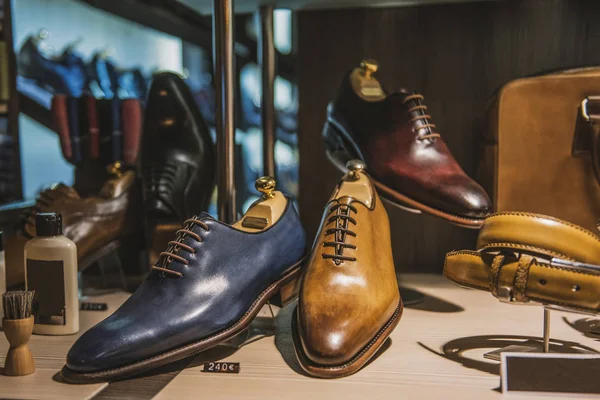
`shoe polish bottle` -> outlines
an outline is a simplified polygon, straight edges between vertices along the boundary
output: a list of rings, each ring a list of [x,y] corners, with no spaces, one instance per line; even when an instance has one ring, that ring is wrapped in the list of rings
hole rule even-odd
[[[25,249],[25,264],[26,290],[36,291],[33,303],[34,325],[33,334],[62,335],[76,334],[79,330],[79,320],[77,250],[74,242],[62,235],[62,217],[60,213],[39,213],[36,217],[36,237],[27,242]]]
[[[4,232],[0,231],[0,298],[6,291],[6,278],[5,261],[5,257],[3,237],[3,233]],[[3,307],[0,307],[0,321],[3,317]]]

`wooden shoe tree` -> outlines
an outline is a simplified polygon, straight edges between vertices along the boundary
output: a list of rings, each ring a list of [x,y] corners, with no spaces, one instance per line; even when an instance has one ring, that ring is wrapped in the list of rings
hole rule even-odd
[[[371,76],[378,70],[378,63],[374,60],[363,60],[360,64],[360,68],[355,68],[352,73],[350,79],[353,90],[362,98],[367,101],[380,101],[386,98],[387,94],[386,94],[378,80]]]
[[[246,213],[239,221],[232,225],[236,229],[247,232],[258,232],[267,229],[279,220],[286,208],[288,201],[281,192],[275,190],[276,182],[274,178],[270,177],[262,177],[255,181],[255,187],[257,191],[263,194],[261,198],[252,204]]]
[[[362,203],[369,208],[373,207],[374,190],[369,177],[364,173],[365,166],[364,162],[360,160],[352,160],[347,163],[346,167],[348,171],[341,181],[329,200],[338,199],[344,197],[349,197]]]

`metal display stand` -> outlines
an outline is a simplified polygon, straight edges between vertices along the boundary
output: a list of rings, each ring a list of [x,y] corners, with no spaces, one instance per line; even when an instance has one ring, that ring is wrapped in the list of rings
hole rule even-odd
[[[235,136],[234,103],[234,42],[233,31],[234,7],[233,0],[213,0],[213,56],[216,93],[216,126],[218,177],[218,213],[219,219],[226,223],[233,223],[237,219],[235,181]],[[263,149],[264,175],[275,176],[275,161],[274,156],[275,134],[274,88],[275,70],[275,51],[273,25],[273,6],[262,6],[259,11],[260,21],[260,60],[262,83],[262,102]]]
[[[504,348],[498,349],[484,354],[484,358],[500,362],[501,358],[501,353],[505,352],[526,353],[541,353],[539,352],[547,353],[554,352],[551,345],[550,332],[550,312],[553,307],[547,306],[542,307],[544,311],[543,322],[543,336],[541,341],[535,340],[530,340],[526,341],[521,344],[511,345]],[[560,308],[556,308],[560,310],[589,315],[576,310]],[[586,354],[594,354],[590,352],[582,349],[582,350],[576,349],[579,353]],[[555,352],[560,353],[560,351]]]
[[[234,98],[234,69],[233,46],[233,0],[213,0],[213,54],[215,85],[216,114],[216,137],[218,180],[218,215],[220,220],[226,223],[233,223],[237,218],[237,211],[235,205],[235,181],[234,177],[235,143]]]
[[[263,146],[263,164],[264,166],[263,175],[275,177],[275,158],[274,154],[275,142],[275,116],[274,93],[275,69],[275,51],[273,25],[273,20],[274,8],[270,5],[265,6],[261,6],[259,11],[260,23],[260,38],[259,42],[260,54],[259,53],[261,72],[262,98],[261,104],[262,114]]]
[[[218,216],[221,221],[231,224],[237,220],[235,181],[235,146],[234,91],[234,56],[233,49],[234,43],[233,30],[234,8],[233,0],[213,0],[213,49],[216,107],[216,126],[218,185]],[[262,102],[263,148],[264,175],[275,176],[274,146],[275,142],[274,93],[275,63],[275,53],[273,23],[273,6],[260,7],[260,60],[262,83]],[[273,335],[275,331],[275,317],[270,305],[271,316],[257,317],[247,329],[223,345],[235,348],[239,348],[262,337]]]

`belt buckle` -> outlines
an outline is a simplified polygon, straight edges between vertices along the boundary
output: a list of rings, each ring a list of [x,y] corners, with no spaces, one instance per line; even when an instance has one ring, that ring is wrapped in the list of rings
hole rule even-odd
[[[566,260],[559,258],[554,257],[550,261],[550,265],[551,265],[578,272],[584,272],[592,275],[596,275],[600,276],[600,266],[591,264],[574,261]]]
[[[497,298],[500,302],[505,303],[513,303],[514,301],[513,290],[511,287],[503,286],[499,288],[498,289],[497,294]]]

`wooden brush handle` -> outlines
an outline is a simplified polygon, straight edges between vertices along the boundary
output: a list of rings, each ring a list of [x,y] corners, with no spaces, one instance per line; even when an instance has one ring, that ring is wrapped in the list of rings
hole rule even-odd
[[[26,319],[3,319],[3,329],[10,345],[6,358],[4,368],[5,374],[11,376],[22,376],[32,374],[35,370],[35,362],[28,343],[32,333],[34,322],[34,317],[32,316]]]

